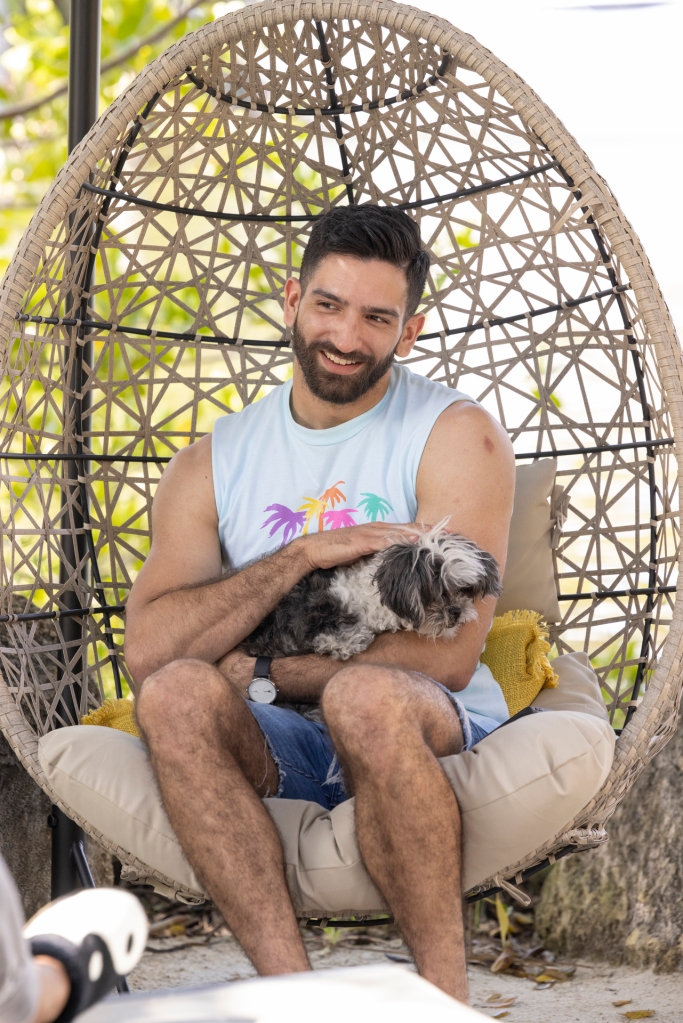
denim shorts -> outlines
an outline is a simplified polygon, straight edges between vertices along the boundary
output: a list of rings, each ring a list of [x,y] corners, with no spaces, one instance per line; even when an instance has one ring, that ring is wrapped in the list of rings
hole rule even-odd
[[[322,722],[311,720],[293,710],[279,706],[246,701],[262,732],[269,751],[278,769],[279,775],[279,790],[271,795],[282,798],[304,800],[315,802],[330,810],[349,798],[341,770],[328,729]],[[429,678],[450,698],[458,714],[463,733],[465,750],[469,750],[488,734],[482,727],[471,719],[457,696],[441,684]]]

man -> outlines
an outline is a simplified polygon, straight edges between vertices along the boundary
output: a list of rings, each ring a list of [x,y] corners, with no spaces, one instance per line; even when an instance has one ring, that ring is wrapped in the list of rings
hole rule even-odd
[[[394,365],[394,358],[408,356],[425,322],[418,310],[429,266],[415,223],[401,211],[369,206],[337,208],[315,224],[298,279],[286,281],[283,318],[293,334],[294,379],[236,415],[218,420],[213,434],[177,454],[164,474],[154,503],[152,548],[128,601],[126,657],[138,689],[137,712],[171,823],[190,862],[261,975],[310,969],[285,882],[278,834],[260,799],[266,795],[315,800],[330,807],[354,794],[357,835],[365,866],[391,908],[423,976],[461,1001],[467,998],[460,888],[460,823],[458,805],[437,758],[460,752],[508,717],[502,694],[490,675],[477,680],[480,715],[469,714],[455,695],[470,684],[493,614],[494,600],[479,603],[477,618],[451,639],[429,640],[409,631],[378,636],[368,650],[343,664],[315,655],[277,659],[270,666],[272,705],[247,699],[256,664],[238,646],[296,582],[313,569],[343,565],[384,548],[399,524],[409,532],[449,517],[449,529],[469,537],[504,565],[514,485],[511,444],[499,424],[467,397]],[[325,725],[277,705],[282,702],[321,704]],[[225,561],[237,572],[221,574]]]

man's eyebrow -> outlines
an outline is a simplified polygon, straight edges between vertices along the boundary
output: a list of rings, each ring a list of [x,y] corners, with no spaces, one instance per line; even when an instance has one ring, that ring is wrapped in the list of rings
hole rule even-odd
[[[348,306],[349,302],[335,295],[320,288],[317,288],[313,290],[312,294],[320,296],[327,299],[335,302],[343,306]]]
[[[398,319],[400,319],[400,312],[395,309],[380,307],[375,307],[373,306],[369,307],[361,307],[361,311],[365,314],[370,314],[383,315]]]
[[[384,307],[365,306],[360,308],[364,314],[385,315],[393,318],[400,319],[401,314],[398,310]],[[343,306],[348,306],[350,302],[320,288],[317,288],[311,293],[335,302]]]

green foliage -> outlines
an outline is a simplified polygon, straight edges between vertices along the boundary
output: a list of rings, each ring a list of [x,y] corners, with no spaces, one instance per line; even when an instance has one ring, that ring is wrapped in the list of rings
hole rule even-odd
[[[625,652],[621,644],[611,644],[598,651],[593,651],[590,656],[593,665],[597,670],[614,665],[605,677],[605,682],[608,688],[603,687],[602,692],[605,703],[609,706],[614,698],[612,694],[616,693],[619,699],[629,699],[636,680],[639,664],[641,642],[639,638],[627,642]],[[623,710],[617,710],[612,721],[613,727],[620,728],[625,725],[625,714]],[[647,674],[640,692],[639,697],[643,696],[647,682]]]
[[[63,94],[24,115],[0,122],[0,275],[6,269],[12,254],[37,205],[66,158],[67,96]],[[8,0],[3,26],[5,45],[0,57],[0,108],[26,103],[47,96],[65,82],[68,71],[68,19],[69,0]],[[103,64],[137,42],[142,41],[172,19],[182,8],[182,2],[172,7],[164,0],[102,0],[101,60]],[[101,74],[100,113],[114,100],[144,66],[183,35],[215,17],[242,6],[241,0],[230,3],[201,4],[156,42],[142,46],[127,61]]]
[[[554,392],[548,395],[550,400],[559,410],[562,406],[562,402]],[[532,388],[530,393],[538,400],[540,400],[540,392],[537,386],[536,388]]]

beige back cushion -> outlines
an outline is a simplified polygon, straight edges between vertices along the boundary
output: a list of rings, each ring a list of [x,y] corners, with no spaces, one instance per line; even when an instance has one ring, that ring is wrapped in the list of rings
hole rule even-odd
[[[491,734],[470,751],[440,761],[461,807],[463,831],[463,887],[465,891],[525,856],[553,837],[580,811],[605,782],[612,761],[614,741],[596,677],[585,654],[567,654],[552,662],[559,677],[558,689],[543,690],[534,704],[554,711],[525,717]],[[39,759],[51,788],[64,803],[115,844],[175,884],[198,893],[202,890],[173,832],[161,801],[142,740],[120,731],[96,726],[76,726],[54,730],[39,740]],[[297,911],[301,916],[347,912],[370,913],[385,910],[384,902],[362,864],[354,827],[354,800],[349,800],[330,811],[312,802],[268,798],[265,803],[281,835],[289,887]]]
[[[496,614],[501,615],[510,610],[527,609],[539,612],[549,622],[558,622],[561,617],[557,594],[551,545],[552,524],[550,498],[554,487],[557,465],[555,459],[543,459],[527,465],[518,466],[516,470],[516,488],[513,514],[511,522],[507,564],[503,581],[503,592],[497,604]]]

